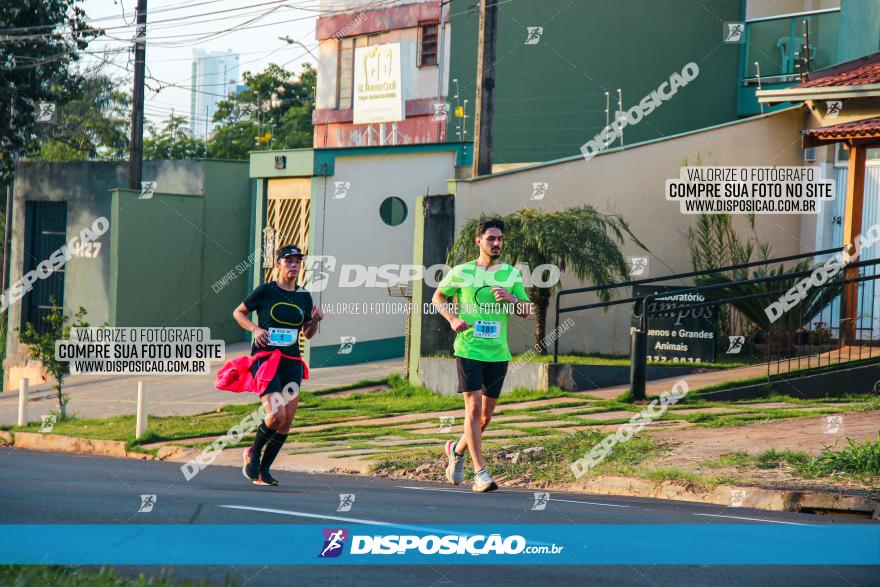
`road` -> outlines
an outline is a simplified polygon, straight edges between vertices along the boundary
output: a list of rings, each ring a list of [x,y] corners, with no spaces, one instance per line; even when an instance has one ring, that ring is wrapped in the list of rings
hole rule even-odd
[[[803,566],[621,564],[615,565],[350,565],[346,566],[265,564],[256,540],[264,538],[277,550],[295,552],[304,548],[314,553],[318,545],[272,541],[272,524],[282,529],[302,524],[364,528],[373,533],[380,524],[434,528],[458,524],[532,524],[555,525],[600,524],[623,528],[630,525],[697,524],[707,527],[734,523],[775,527],[877,525],[868,520],[733,508],[682,502],[552,492],[545,509],[536,509],[533,491],[503,490],[487,495],[472,494],[465,488],[376,477],[278,472],[279,488],[257,487],[247,484],[236,467],[211,466],[186,483],[178,464],[30,451],[2,447],[0,457],[0,557],[13,537],[2,531],[6,524],[110,524],[122,527],[140,524],[200,526],[215,524],[262,524],[265,535],[219,535],[214,539],[240,546],[252,564],[202,565],[115,565],[125,575],[170,573],[176,578],[222,584],[225,577],[232,577],[238,585],[386,585],[392,582],[405,585],[479,585],[489,583],[517,585],[741,585],[746,586],[875,585],[878,567],[822,564]],[[139,513],[143,495],[157,496],[152,511]],[[355,494],[351,510],[340,512],[340,494]],[[624,553],[635,544],[616,544],[614,549]],[[675,545],[657,543],[658,553]]]

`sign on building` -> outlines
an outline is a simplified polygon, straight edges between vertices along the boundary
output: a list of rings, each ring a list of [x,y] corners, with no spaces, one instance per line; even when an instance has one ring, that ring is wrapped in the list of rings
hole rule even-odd
[[[402,83],[402,71],[399,42],[389,44],[360,47],[355,49],[353,117],[353,124],[362,124],[392,122],[404,120],[405,116]]]
[[[668,295],[652,298],[649,304],[648,311],[669,309],[669,311],[648,317],[647,357],[649,361],[674,362],[714,362],[716,357],[717,309],[712,306],[694,308],[688,307],[687,303],[698,304],[707,301],[701,293],[675,294],[676,291],[689,288],[672,286],[637,285],[633,287],[633,297],[639,297],[668,291]],[[633,327],[638,324],[634,320]]]

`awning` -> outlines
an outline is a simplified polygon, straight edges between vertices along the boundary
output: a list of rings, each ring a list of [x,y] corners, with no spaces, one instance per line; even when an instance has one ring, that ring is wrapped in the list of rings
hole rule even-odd
[[[802,131],[804,148],[846,141],[851,143],[862,144],[880,143],[880,116],[828,126],[810,129]]]

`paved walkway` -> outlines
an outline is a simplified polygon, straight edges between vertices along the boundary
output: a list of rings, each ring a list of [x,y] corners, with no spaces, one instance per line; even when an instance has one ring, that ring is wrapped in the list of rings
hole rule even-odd
[[[81,418],[98,418],[135,414],[138,380],[146,384],[148,413],[157,416],[183,415],[204,413],[228,404],[249,404],[257,401],[256,395],[249,393],[238,394],[214,390],[213,384],[222,362],[213,362],[211,375],[151,376],[70,376],[65,381],[64,392],[71,397],[67,411]],[[310,379],[304,382],[302,390],[313,391],[350,384],[366,379],[380,379],[394,372],[401,372],[403,367],[402,358],[348,366],[310,369]],[[36,385],[32,381],[29,396],[29,419],[33,421],[57,408],[54,389],[47,383]],[[18,390],[0,392],[0,424],[16,424],[18,409]],[[249,347],[246,342],[227,346],[226,360],[249,353]]]

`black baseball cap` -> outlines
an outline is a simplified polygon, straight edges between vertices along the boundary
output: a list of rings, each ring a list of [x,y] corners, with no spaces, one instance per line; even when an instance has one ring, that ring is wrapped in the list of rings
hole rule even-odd
[[[299,247],[293,245],[289,245],[283,247],[279,249],[276,255],[276,262],[286,257],[291,256],[298,256],[302,258],[303,254]]]

